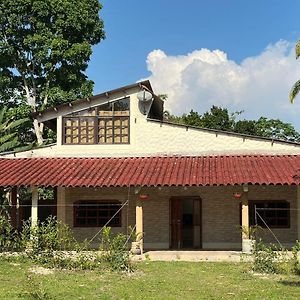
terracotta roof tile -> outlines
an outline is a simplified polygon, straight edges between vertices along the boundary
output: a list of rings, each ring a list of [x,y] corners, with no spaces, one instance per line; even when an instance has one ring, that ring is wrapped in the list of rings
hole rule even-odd
[[[279,156],[254,156],[176,156],[148,157],[92,158],[32,158],[0,159],[0,186],[19,186],[24,185],[47,186],[86,187],[133,186],[139,185],[146,186],[196,186],[217,185],[256,184],[273,185],[300,184],[300,155],[289,156],[285,155]]]

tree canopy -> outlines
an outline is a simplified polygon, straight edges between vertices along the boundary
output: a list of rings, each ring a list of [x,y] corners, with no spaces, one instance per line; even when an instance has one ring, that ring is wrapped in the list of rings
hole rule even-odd
[[[90,96],[93,89],[93,82],[87,78],[85,73],[92,53],[92,46],[100,42],[105,36],[103,29],[103,22],[99,16],[99,12],[103,6],[96,0],[0,0],[0,104],[15,107],[20,105],[25,108],[28,104],[33,112],[62,102]],[[34,121],[33,127],[39,144],[43,142],[43,126]]]

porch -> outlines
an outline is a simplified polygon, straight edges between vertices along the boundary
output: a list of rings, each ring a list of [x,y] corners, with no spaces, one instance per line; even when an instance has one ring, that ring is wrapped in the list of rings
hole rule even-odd
[[[10,201],[12,208],[12,223],[16,220],[17,208],[23,205],[16,188],[22,186],[30,186],[32,193],[30,208],[31,221],[34,226],[39,218],[39,205],[43,204],[39,198],[38,187],[51,187],[56,189],[56,198],[53,203],[58,219],[69,225],[78,240],[93,239],[104,225],[111,226],[114,232],[128,232],[128,226],[135,228],[137,236],[143,234],[140,243],[142,250],[177,249],[228,250],[241,250],[242,242],[247,236],[242,235],[239,228],[242,225],[247,228],[251,225],[258,224],[265,228],[261,234],[264,241],[290,246],[300,237],[300,197],[298,167],[300,163],[300,156],[216,156],[212,157],[157,157],[135,158],[43,158],[17,159],[0,159],[0,186],[11,187]]]

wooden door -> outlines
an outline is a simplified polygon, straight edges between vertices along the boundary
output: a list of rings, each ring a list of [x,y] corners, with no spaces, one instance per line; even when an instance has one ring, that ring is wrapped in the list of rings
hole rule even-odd
[[[180,249],[182,246],[182,203],[181,199],[177,198],[175,198],[170,200],[170,230],[171,238],[170,245],[172,249]]]

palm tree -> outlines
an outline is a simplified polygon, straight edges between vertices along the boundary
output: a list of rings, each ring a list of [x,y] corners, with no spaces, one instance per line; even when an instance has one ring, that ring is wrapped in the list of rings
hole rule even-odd
[[[299,92],[300,90],[300,80],[298,80],[293,86],[290,92],[290,95],[289,95],[291,103],[293,103],[295,98]],[[297,60],[300,56],[300,41],[299,39],[295,47],[296,58]]]
[[[3,107],[5,108],[0,109],[0,153],[3,152],[16,149],[20,144],[19,140],[18,139],[18,133],[17,131],[18,127],[28,121],[30,119],[24,119],[14,120],[11,118],[6,118],[7,107]]]

